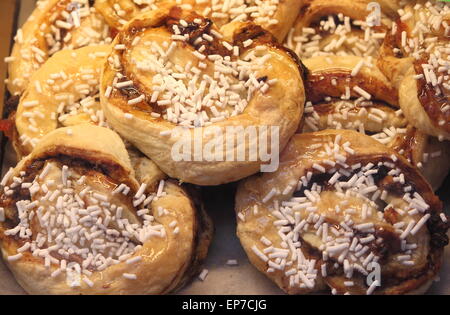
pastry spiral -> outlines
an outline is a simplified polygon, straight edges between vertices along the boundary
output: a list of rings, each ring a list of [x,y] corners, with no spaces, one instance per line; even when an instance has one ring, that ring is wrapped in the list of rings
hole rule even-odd
[[[298,16],[285,41],[285,45],[294,51],[302,58],[308,58],[317,56],[332,55],[344,56],[349,55],[368,57],[369,56],[376,56],[385,34],[391,23],[391,19],[395,17],[398,4],[394,1],[376,1],[380,8],[379,16],[374,15],[374,11],[370,11],[370,4],[376,3],[368,0],[360,0],[356,1],[344,0],[337,1],[331,0],[311,0],[303,2]]]
[[[242,182],[238,188],[236,199],[236,209],[238,220],[237,234],[251,262],[288,294],[299,294],[313,292],[329,287],[336,294],[401,294],[423,292],[437,275],[441,265],[443,247],[448,243],[446,218],[442,211],[442,205],[420,173],[400,155],[371,138],[349,130],[327,130],[318,132],[294,135],[280,157],[280,167],[277,172],[254,176]],[[380,265],[380,277],[366,285],[366,278],[375,268],[374,262]]]
[[[183,159],[173,158],[173,150],[180,141],[187,141],[188,145],[200,139],[200,151],[205,152],[212,140],[218,146],[225,144],[216,134],[230,127],[278,128],[280,150],[284,147],[290,136],[294,134],[302,114],[305,97],[302,78],[303,67],[296,57],[278,45],[273,37],[260,27],[250,23],[231,23],[220,33],[211,22],[195,13],[171,5],[165,8],[144,13],[128,24],[117,36],[113,43],[114,48],[103,71],[100,97],[103,110],[109,125],[151,159],[169,176],[187,182],[202,185],[216,185],[238,180],[258,171],[262,163],[261,158],[239,160],[235,158],[242,149],[242,143],[228,146],[212,159],[197,158],[194,153]],[[244,141],[243,148],[245,152],[251,151],[249,141]],[[263,141],[261,136],[256,141]]]
[[[190,197],[186,189],[169,180],[154,181],[151,176],[141,185],[137,180],[124,144],[118,135],[109,129],[88,124],[56,129],[42,138],[30,155],[21,160],[17,166],[6,174],[1,183],[0,206],[0,245],[4,259],[18,281],[27,292],[35,294],[158,294],[170,292],[181,286],[195,272],[198,265],[206,254],[211,236],[211,227],[207,217],[196,209],[195,200]]]
[[[100,105],[99,94],[100,74],[107,55],[111,50],[110,45],[96,45],[73,50],[66,49],[56,53],[51,57],[47,61],[41,68],[36,71],[30,79],[30,83],[21,97],[15,115],[15,124],[17,133],[13,138],[16,150],[20,156],[28,155],[42,137],[53,130],[61,126],[69,126],[89,122],[102,126],[106,125]]]
[[[303,61],[308,69],[308,75],[306,80],[307,100],[305,111],[304,121],[300,126],[300,131],[309,132],[327,129],[345,129],[356,130],[364,134],[370,135],[375,139],[402,154],[409,162],[418,167],[434,189],[438,189],[446,177],[450,168],[450,147],[448,142],[439,142],[412,126],[397,107],[397,91],[377,67],[361,57],[349,56],[330,56],[326,57],[314,57]]]
[[[111,26],[122,31],[127,22],[131,20],[141,13],[156,10],[163,5],[170,3],[175,3],[185,10],[193,10],[206,18],[210,18],[219,28],[230,22],[241,21],[239,22],[251,21],[269,31],[280,41],[284,39],[296,17],[301,1],[295,0],[252,0],[248,1],[240,0],[235,1],[221,0],[178,0],[174,1],[160,0],[139,1],[133,0],[97,0],[95,6]]]
[[[381,69],[393,83],[398,90],[399,98],[399,104],[410,123],[423,132],[430,135],[437,137],[441,140],[450,138],[450,103],[449,99],[450,91],[449,71],[450,27],[450,5],[443,2],[437,2],[411,1],[402,9],[400,17],[388,33],[383,45],[378,63]]]
[[[101,16],[91,6],[89,0],[41,0],[36,4],[36,8],[15,37],[15,42],[11,56],[7,58],[9,77],[7,83],[8,89],[12,95],[19,95],[28,87],[31,75],[44,64],[47,59],[61,49],[74,49],[95,44],[107,43],[111,41],[109,27]]]

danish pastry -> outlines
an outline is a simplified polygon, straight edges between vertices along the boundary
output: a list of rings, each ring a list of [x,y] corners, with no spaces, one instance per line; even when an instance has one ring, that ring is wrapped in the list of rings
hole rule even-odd
[[[450,104],[449,97],[450,93],[449,68],[449,33],[450,5],[446,3],[433,1],[431,2],[411,1],[400,12],[400,17],[393,26],[392,31],[388,33],[383,45],[378,63],[381,69],[393,83],[398,90],[400,107],[408,120],[417,128],[427,134],[437,137],[441,140],[450,138]]]
[[[442,212],[442,205],[420,173],[400,155],[371,138],[349,130],[327,130],[317,132],[294,135],[280,157],[280,167],[277,172],[254,176],[244,181],[239,185],[236,198],[237,234],[251,262],[288,294],[299,294],[313,292],[329,287],[334,294],[403,294],[424,292],[437,275],[441,265],[443,249],[448,242],[446,234],[448,226],[446,217]]]
[[[21,29],[19,29],[15,38],[15,42],[11,56],[7,58],[9,77],[7,81],[8,89],[12,95],[20,95],[29,84],[30,77],[48,58],[61,49],[74,49],[85,46],[111,42],[110,30],[103,17],[92,8],[89,0],[41,0],[36,4],[36,8]]]
[[[305,66],[309,69],[306,82],[307,98],[304,121],[300,127],[300,131],[309,132],[327,129],[351,129],[370,135],[380,142],[394,149],[405,157],[409,162],[418,167],[435,190],[439,188],[450,170],[450,144],[446,141],[440,143],[409,124],[402,112],[397,107],[397,91],[376,66],[361,57],[349,56],[338,57],[334,56],[323,57],[323,56],[304,60]]]
[[[295,132],[301,117],[305,98],[302,78],[303,70],[301,63],[295,56],[278,45],[273,37],[260,27],[250,23],[231,23],[219,32],[211,22],[195,13],[171,5],[165,8],[144,13],[128,24],[116,37],[113,43],[114,48],[103,71],[100,97],[103,110],[109,125],[151,159],[169,176],[183,181],[200,185],[216,185],[238,180],[258,171],[263,163],[262,155],[249,157],[254,142],[244,140],[248,137],[263,146],[279,139],[280,151]],[[227,137],[229,128],[236,132],[236,128],[243,128],[244,141],[237,145],[234,137]],[[252,131],[256,132],[255,137],[249,135]],[[186,145],[182,149],[180,143]]]
[[[100,73],[107,55],[111,50],[110,45],[96,45],[73,50],[66,49],[58,52],[48,59],[41,68],[36,71],[30,79],[30,83],[20,99],[15,116],[15,124],[17,133],[13,138],[14,145],[19,156],[27,155],[43,136],[60,126],[70,126],[82,123],[90,122],[104,127],[105,123],[99,100]]]
[[[377,7],[373,9],[372,5],[376,2],[365,0],[352,1],[346,0],[337,1],[329,0],[309,0],[303,2],[298,16],[285,41],[285,45],[294,51],[302,58],[307,58],[326,55],[335,55],[344,56],[348,55],[363,56],[376,56],[387,30],[392,23],[391,19],[397,16],[396,9],[400,6],[394,1],[376,1]]]
[[[240,0],[235,1],[217,0],[177,0],[173,1],[161,0],[151,0],[147,1],[137,0],[97,0],[95,6],[111,26],[122,31],[126,23],[141,13],[157,9],[163,5],[171,2],[175,3],[185,10],[193,10],[207,18],[210,18],[219,28],[230,22],[241,21],[239,22],[251,21],[269,31],[279,40],[282,41],[286,35],[295,19],[301,3],[301,1],[295,0],[252,0],[248,1]]]
[[[160,294],[175,290],[190,277],[206,254],[211,236],[211,226],[207,217],[196,209],[195,200],[190,197],[186,189],[169,180],[139,184],[131,167],[129,156],[120,137],[109,129],[88,124],[56,129],[45,136],[35,147],[31,154],[21,160],[17,166],[9,171],[1,182],[0,207],[0,245],[4,259],[18,281],[27,292],[35,294]]]

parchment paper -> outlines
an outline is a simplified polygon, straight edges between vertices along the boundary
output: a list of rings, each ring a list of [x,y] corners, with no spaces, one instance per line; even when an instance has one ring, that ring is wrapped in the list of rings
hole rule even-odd
[[[255,295],[284,294],[281,290],[250,264],[236,236],[234,206],[234,183],[220,187],[211,187],[205,188],[204,199],[209,213],[214,221],[215,229],[215,235],[204,268],[209,270],[207,278],[203,281],[195,279],[177,294],[201,294],[245,295],[250,294]],[[440,275],[440,281],[433,284],[427,294],[450,294],[450,246],[446,246],[444,262]],[[25,294],[5,265],[0,258],[0,294]],[[34,0],[23,0],[19,17],[20,26],[34,7]],[[2,176],[10,166],[15,166],[15,156],[12,148],[7,146],[5,152],[5,159],[2,171]],[[446,213],[449,214],[450,196],[450,181],[447,177],[447,182],[440,191],[440,196],[446,205]],[[238,266],[227,266],[226,262],[230,259],[238,260]]]

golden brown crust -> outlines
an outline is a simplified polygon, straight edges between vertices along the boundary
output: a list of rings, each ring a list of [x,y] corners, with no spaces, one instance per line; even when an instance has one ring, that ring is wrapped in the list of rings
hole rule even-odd
[[[444,142],[436,147],[434,139],[411,125],[398,108],[398,95],[397,90],[381,72],[376,65],[370,65],[364,58],[351,56],[339,57],[328,56],[330,57],[314,57],[304,61],[308,71],[306,86],[308,100],[304,122],[299,125],[299,132],[308,132],[329,129],[345,129],[356,130],[369,135],[403,155],[412,164],[419,167],[429,182],[435,190],[440,186],[447,174],[450,166],[450,162],[445,161],[448,144]],[[370,95],[370,100],[361,96],[354,88],[360,87]],[[435,152],[436,158],[428,159],[430,152]],[[442,173],[436,170],[442,168]]]
[[[170,151],[179,138],[163,135],[176,129],[177,124],[151,114],[160,114],[162,106],[149,102],[153,94],[151,81],[152,77],[137,69],[129,59],[137,45],[125,52],[113,52],[109,61],[117,56],[122,61],[124,80],[133,80],[133,86],[125,89],[114,89],[110,97],[104,96],[108,86],[112,86],[117,69],[110,63],[105,63],[101,87],[101,95],[102,106],[109,124],[124,137],[155,162],[168,175],[183,181],[203,185],[216,185],[238,180],[258,171],[261,161],[238,161],[234,162],[222,161],[174,161]],[[290,136],[294,133],[302,112],[304,92],[300,70],[296,60],[276,43],[269,34],[257,26],[247,23],[238,23],[223,33],[223,40],[236,45],[242,45],[242,40],[252,40],[251,44],[245,48],[241,46],[240,56],[250,54],[259,46],[265,46],[271,57],[264,68],[258,69],[258,77],[263,81],[276,79],[280,82],[270,87],[267,93],[255,93],[242,113],[211,124],[211,128],[197,127],[190,130],[191,139],[196,131],[203,135],[203,143],[208,143],[213,137],[204,133],[213,128],[224,130],[229,126],[279,126],[280,148],[284,146]],[[113,45],[124,44],[127,48],[138,37],[150,36],[151,41],[166,37],[170,44],[171,28],[166,25],[179,24],[180,17],[193,25],[186,28],[176,25],[182,30],[182,34],[193,35],[192,39],[187,41],[180,47],[176,48],[175,58],[184,65],[188,60],[195,64],[199,61],[191,54],[196,47],[192,41],[206,29],[218,30],[207,20],[192,12],[170,7],[143,14],[128,24],[125,29],[116,38]],[[219,54],[224,51],[223,45],[216,38],[212,41],[202,41],[199,46],[204,45],[210,53]],[[145,96],[137,103],[128,106],[127,102],[139,96]],[[193,23],[193,19],[200,19],[200,25]],[[284,89],[284,84],[290,86],[289,90]],[[204,61],[209,65],[209,59]],[[292,117],[288,121],[285,117]],[[131,114],[130,118],[124,117]]]
[[[376,2],[365,0],[352,1],[348,0],[339,1],[327,0],[310,0],[303,1],[296,20],[285,40],[285,45],[293,50],[302,58],[308,58],[326,55],[333,55],[346,56],[350,55],[370,57],[377,56],[379,47],[382,42],[382,34],[387,31],[397,14],[396,10],[400,8],[396,1],[380,1]]]
[[[136,179],[141,183],[146,183],[150,190],[156,190],[158,185],[160,181],[166,179],[167,175],[160,170],[154,162],[153,162],[144,155],[141,152],[131,145],[127,145],[127,151],[130,157],[130,161],[133,169],[135,172]]]
[[[450,139],[450,107],[448,81],[446,77],[442,75],[442,69],[437,68],[439,63],[432,60],[446,59],[446,49],[448,41],[445,35],[444,24],[434,25],[432,21],[448,21],[444,8],[448,4],[438,3],[429,3],[430,7],[423,2],[419,1],[416,8],[411,4],[407,4],[404,8],[402,17],[396,20],[392,30],[387,34],[380,52],[380,57],[378,61],[380,68],[393,83],[399,94],[399,104],[408,120],[417,128],[426,134],[444,139]],[[422,25],[419,31],[417,25]]]
[[[57,51],[64,48],[74,49],[88,45],[104,43],[106,41],[110,40],[108,27],[100,14],[89,10],[90,5],[88,0],[45,0],[39,2],[36,8],[20,30],[18,32],[11,56],[12,61],[8,65],[9,78],[8,79],[8,89],[12,95],[20,95],[26,89],[29,84],[32,74],[39,69],[46,60]],[[69,15],[73,12],[83,12],[78,14],[77,23],[73,18],[68,20],[61,15],[64,10]],[[64,28],[55,24],[58,21],[64,24]],[[53,31],[58,28],[57,36]]]
[[[6,211],[6,221],[0,223],[2,252],[4,259],[18,281],[27,292],[34,294],[160,294],[170,292],[182,285],[197,269],[198,264],[204,259],[211,239],[211,223],[204,211],[196,212],[197,205],[186,190],[172,181],[166,181],[164,185],[164,194],[152,202],[149,206],[156,222],[164,226],[166,233],[164,237],[153,237],[143,243],[141,248],[133,255],[143,257],[140,261],[130,265],[124,261],[108,267],[102,271],[92,270],[89,276],[91,282],[82,280],[79,286],[71,287],[67,282],[65,273],[51,276],[59,267],[53,264],[48,268],[44,267],[44,258],[35,257],[29,252],[23,252],[23,258],[11,262],[8,257],[15,254],[18,248],[26,243],[15,236],[7,236],[3,233],[17,222],[17,210],[3,192],[0,202]],[[109,129],[88,125],[71,126],[73,134],[67,135],[67,128],[61,128],[51,132],[38,143],[32,154],[23,159],[12,172],[19,177],[19,172],[24,171],[26,176],[33,178],[36,174],[41,174],[44,163],[51,161],[67,165],[75,173],[83,169],[88,182],[93,175],[109,193],[120,183],[126,184],[134,194],[139,187],[125,147],[119,136]],[[129,203],[130,209],[124,209],[124,215],[131,220],[136,220],[135,210],[127,197],[117,196],[125,204]],[[131,280],[124,278],[123,273],[136,274],[137,280]],[[158,214],[160,207],[169,211],[164,215]],[[178,232],[172,227],[175,220],[178,225]],[[24,198],[13,193],[12,198]]]
[[[311,188],[311,183],[299,190],[295,187],[301,178],[311,172],[308,178],[320,188],[316,201],[311,204],[316,208],[311,214],[325,215],[325,222],[339,230],[343,228],[340,214],[334,212],[334,207],[341,204],[340,198],[344,198],[346,206],[356,209],[356,214],[348,214],[356,225],[374,221],[376,238],[383,237],[381,243],[371,243],[370,247],[379,258],[381,266],[381,287],[376,287],[375,294],[402,294],[411,293],[429,284],[434,278],[440,268],[442,251],[447,242],[445,235],[447,225],[440,220],[439,215],[442,210],[442,205],[422,176],[403,158],[390,149],[370,138],[353,131],[339,130],[327,130],[318,132],[295,135],[285,149],[280,159],[280,169],[274,173],[254,176],[242,182],[239,187],[236,198],[236,207],[238,226],[237,234],[251,262],[285,291],[290,294],[300,294],[319,291],[324,288],[324,282],[338,293],[365,294],[368,289],[363,274],[355,270],[350,278],[345,278],[342,263],[331,252],[325,262],[322,254],[324,243],[320,242],[321,234],[311,230],[294,229],[300,232],[299,240],[303,254],[308,261],[314,258],[317,275],[311,287],[299,287],[295,280],[290,279],[290,268],[296,267],[297,261],[288,267],[292,251],[287,246],[283,247],[279,226],[287,227],[291,225],[282,223],[281,212],[289,220],[288,215],[295,219],[294,228],[302,224],[301,220],[305,221],[309,213],[301,214],[299,219],[289,209],[289,202],[297,204],[293,196],[300,199],[304,196],[303,191]],[[383,219],[378,222],[376,213],[366,214],[366,219],[361,219],[356,197],[345,192],[345,186],[341,197],[328,182],[336,171],[329,173],[322,173],[316,165],[322,165],[327,171],[333,168],[325,162],[333,158],[324,153],[326,144],[333,151],[333,142],[342,144],[339,152],[345,156],[345,169],[350,170],[349,179],[358,171],[352,172],[351,167],[359,163],[363,166],[368,165],[387,165],[391,163],[404,174],[406,184],[411,186],[413,191],[421,195],[429,206],[427,211],[430,215],[427,227],[423,227],[420,233],[416,234],[415,241],[407,240],[417,243],[419,256],[414,256],[414,264],[406,267],[396,263],[394,257],[400,253],[400,233],[391,225],[400,222],[404,218],[391,209],[384,209]],[[391,178],[379,171],[374,183],[394,196],[389,202],[395,204],[396,195],[401,197],[403,193]],[[277,270],[270,246],[288,250],[285,269]],[[268,257],[272,264],[268,264],[255,253],[255,246]],[[347,142],[353,153],[342,152],[342,145]],[[267,196],[274,189],[279,190],[268,201]],[[321,265],[326,264],[327,274],[321,274]],[[286,230],[284,240],[288,242],[290,230]],[[344,281],[353,281],[353,286],[344,285]],[[328,239],[334,238],[333,233],[329,232]],[[263,237],[267,238],[271,244],[261,239]],[[268,273],[271,266],[276,269]],[[366,236],[362,234],[358,237],[362,239]],[[336,164],[337,171],[342,168]],[[311,226],[317,221],[311,221]],[[378,224],[382,227],[379,231]],[[379,208],[375,212],[383,210]]]
[[[380,100],[392,106],[398,106],[398,97],[397,92],[389,81],[375,65],[368,66],[367,61],[356,74],[352,75],[352,71],[357,67],[360,62],[364,62],[363,58],[354,56],[329,56],[327,57],[315,57],[304,60],[305,65],[309,70],[306,83],[307,95],[307,99],[314,103],[321,101],[326,97],[330,97],[341,98],[341,96],[346,95],[346,88],[350,88],[350,98],[357,98],[362,97],[354,89],[356,85],[370,94],[374,100]]]
[[[190,198],[194,208],[197,210],[197,233],[195,241],[195,249],[190,261],[190,266],[185,272],[183,277],[179,282],[177,286],[173,291],[177,291],[187,284],[192,278],[198,274],[207,256],[210,244],[211,244],[214,232],[214,227],[213,222],[208,214],[204,203],[201,199],[201,193],[200,188],[193,185],[186,184],[182,186]]]
[[[365,20],[365,17],[369,14],[368,5],[371,1],[369,0],[363,0],[351,1],[345,0],[341,1],[323,0],[310,0],[304,2],[304,5],[302,6],[300,15],[297,21],[300,25],[300,27],[307,27],[316,22],[323,17],[330,15],[336,15],[340,13],[355,20]],[[394,2],[390,1],[381,1],[380,4],[384,13],[388,14],[390,16],[396,16],[396,12],[390,7],[385,4]]]
[[[267,4],[255,3],[252,1],[240,1],[231,4],[221,0],[214,2],[214,8],[211,0],[204,1],[197,3],[197,0],[182,0],[175,3],[186,10],[192,10],[212,20],[219,28],[235,20],[242,21],[252,21],[261,26],[273,34],[280,42],[284,39],[296,17],[301,1],[295,0],[283,0],[271,2],[267,0]],[[147,4],[138,4],[131,0],[97,0],[95,4],[96,9],[101,13],[109,24],[116,29],[120,30],[124,29],[126,23],[130,21],[140,14],[154,10],[171,3],[174,5],[175,1],[159,0],[151,1]],[[244,18],[235,12],[242,12],[242,6],[252,10],[252,18],[247,13]],[[263,8],[264,5],[271,6],[270,8]],[[120,8],[119,12],[116,8]]]
[[[100,124],[105,123],[99,120],[98,113],[100,106],[99,102],[94,100],[98,95],[100,74],[106,54],[112,49],[109,45],[87,46],[76,50],[63,50],[50,57],[44,65],[31,76],[29,84],[20,99],[15,116],[15,124],[18,134],[18,142],[16,146],[20,147],[19,151],[24,155],[29,154],[40,138],[60,126],[69,126],[84,123]],[[78,103],[89,102],[88,106],[77,105],[82,109],[74,109]],[[65,73],[62,77],[54,78],[61,73]],[[88,86],[81,90],[80,86]]]

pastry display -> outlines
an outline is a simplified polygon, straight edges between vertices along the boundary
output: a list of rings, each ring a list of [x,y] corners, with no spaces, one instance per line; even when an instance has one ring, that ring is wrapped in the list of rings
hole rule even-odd
[[[0,180],[0,256],[14,281],[28,294],[114,295],[193,294],[262,294],[283,292],[289,294],[388,295],[425,293],[446,267],[449,222],[445,213],[450,165],[450,2],[428,0],[244,0],[37,0],[29,15],[20,10],[9,56],[4,59],[7,70],[1,128],[4,135],[1,152],[3,176]],[[214,240],[212,214],[218,229]],[[208,258],[210,243],[216,243]]]
[[[87,124],[56,129],[42,138],[31,154],[21,160],[17,166],[9,171],[3,179],[0,201],[2,220],[0,224],[0,244],[4,258],[17,280],[27,292],[39,294],[158,294],[173,291],[186,281],[205,257],[211,235],[211,228],[206,216],[200,214],[198,209],[186,190],[170,180],[162,180],[157,183],[138,183],[128,155],[121,138],[109,129]]]
[[[236,199],[237,233],[250,260],[256,267],[287,293],[294,294],[317,292],[329,288],[334,294],[407,294],[424,292],[430,285],[441,267],[443,248],[448,242],[446,220],[442,219],[442,205],[418,170],[410,165],[403,157],[370,137],[350,130],[326,130],[317,132],[295,135],[290,141],[280,158],[280,167],[277,172],[254,176],[243,181],[238,188]],[[373,262],[380,266],[381,280],[374,279],[368,286],[365,279],[373,269]]]
[[[235,156],[241,148],[237,143],[223,150],[222,155],[212,161],[190,157],[179,160],[173,156],[173,147],[184,140],[190,145],[195,137],[200,138],[201,151],[205,151],[207,144],[217,137],[217,132],[225,132],[227,127],[238,126],[245,128],[249,126],[277,126],[281,150],[295,131],[303,111],[304,97],[302,66],[296,57],[278,45],[270,34],[257,25],[237,22],[226,26],[224,32],[219,32],[211,22],[192,11],[186,11],[170,4],[167,8],[144,13],[128,24],[117,36],[113,42],[113,51],[109,56],[103,72],[100,97],[105,116],[109,124],[122,136],[150,158],[168,175],[186,182],[202,185],[216,185],[236,181],[259,171],[262,160],[225,160],[229,155]],[[250,142],[243,143],[245,152],[250,152]]]

